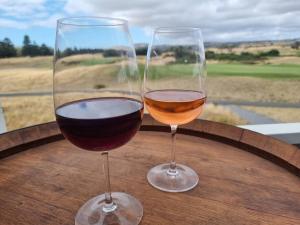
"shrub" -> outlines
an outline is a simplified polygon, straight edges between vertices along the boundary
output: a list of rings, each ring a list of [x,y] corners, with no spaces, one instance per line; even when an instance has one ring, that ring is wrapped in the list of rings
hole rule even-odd
[[[216,59],[216,55],[214,51],[206,51],[205,54],[206,59]]]
[[[93,88],[97,89],[101,89],[107,87],[103,84],[97,84],[93,86],[95,87]]]
[[[295,42],[291,44],[291,48],[295,49],[299,49],[300,43],[299,41],[295,41]]]
[[[258,55],[262,57],[269,57],[267,56],[272,57],[276,57],[280,55],[280,52],[276,49],[272,49],[272,50],[265,52],[260,52]]]
[[[104,50],[103,52],[103,56],[106,57],[113,57],[120,56],[120,52],[116,50],[112,49],[107,49],[109,50]]]
[[[175,58],[177,63],[195,63],[196,59],[196,54],[188,48],[182,46],[178,46],[180,47],[175,48],[174,52],[175,54]]]
[[[137,48],[136,51],[136,55],[140,55],[145,56],[147,55],[147,47],[139,47],[141,48]]]

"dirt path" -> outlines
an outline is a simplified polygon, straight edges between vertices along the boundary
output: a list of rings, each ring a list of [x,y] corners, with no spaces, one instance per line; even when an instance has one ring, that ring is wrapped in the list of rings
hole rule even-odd
[[[224,105],[229,105],[246,106],[251,106],[264,107],[268,107],[285,108],[300,108],[300,103],[293,103],[275,102],[269,102],[253,101],[255,102],[247,101],[239,101],[223,100],[225,101],[219,100],[212,100],[211,102],[215,104]]]
[[[227,107],[241,118],[245,120],[250,124],[270,124],[277,123],[279,122],[273,119],[255,112],[241,108],[241,107],[234,105],[228,105],[225,107]]]

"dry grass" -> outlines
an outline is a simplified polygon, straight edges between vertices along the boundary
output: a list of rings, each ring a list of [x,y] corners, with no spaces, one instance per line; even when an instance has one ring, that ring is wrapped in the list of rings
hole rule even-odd
[[[53,73],[51,69],[47,69],[23,68],[12,68],[10,69],[0,69],[0,83],[2,84],[0,87],[0,92],[16,92],[39,91],[48,91],[52,89],[53,80]],[[72,80],[73,87],[80,87],[91,86],[92,89],[96,85],[110,83],[112,79],[111,75],[110,77],[111,71],[115,68],[105,65],[97,65],[93,66],[79,66],[61,71],[57,76],[62,76],[62,79],[60,79],[61,84],[65,85]]]
[[[0,59],[0,68],[3,69],[9,68],[13,69],[18,68],[46,68],[50,69],[52,67],[53,57],[51,56],[44,56],[42,57],[24,57],[10,58],[6,58]]]
[[[207,89],[209,92],[209,98],[216,100],[230,100],[265,101],[288,102],[300,102],[300,98],[294,95],[298,92],[300,85],[300,80],[283,80],[267,79],[248,77],[234,77],[225,76],[221,77],[207,77]],[[22,68],[19,66],[10,66],[10,68],[6,68],[0,67],[0,91],[3,92],[47,91],[51,90],[52,84],[52,70],[49,68],[35,68],[34,66],[37,61],[42,61],[49,60],[49,57],[38,57],[34,58],[27,58],[5,59],[0,59],[0,65],[4,65],[4,62],[15,62],[22,63],[26,62],[27,68]],[[85,79],[89,80],[89,84],[93,86],[102,85],[109,86],[113,77],[109,75],[111,71],[110,65],[95,65],[93,66],[77,66],[73,68],[67,68],[60,72],[65,76],[62,80],[64,84],[68,83],[72,78],[76,87],[81,87],[87,83]],[[185,79],[175,78],[171,81],[165,81],[161,80],[162,87],[170,87],[175,82],[180,82],[183,88],[195,84],[186,82]],[[280,60],[286,62],[297,59],[294,57],[280,57],[272,60],[275,62],[280,64]],[[142,57],[139,57],[140,62],[144,60]],[[67,75],[72,73],[72,77]]]
[[[300,120],[300,108],[284,108],[264,107],[260,107],[249,106],[245,107],[241,107],[248,110],[253,111],[260,114],[264,115],[273,119],[282,122],[299,122]]]
[[[213,51],[217,53],[230,53],[230,52],[239,54],[242,52],[247,52],[254,53],[270,51],[270,50],[275,49],[279,50],[281,56],[295,56],[298,54],[298,50],[292,49],[289,45],[283,44],[261,44],[257,43],[259,44],[255,44],[249,45],[250,44],[244,45],[242,45],[238,47],[232,48],[210,48],[206,49],[209,50]]]
[[[30,126],[51,121],[55,120],[54,119],[53,108],[53,103],[52,96],[41,96],[37,97],[19,97],[1,98],[1,104],[3,109],[6,122],[7,129],[8,131]]]
[[[30,126],[55,120],[54,113],[52,96],[40,96],[38,97],[13,97],[1,98],[1,102],[5,116],[6,124],[8,131]],[[210,104],[207,104],[203,114],[200,118],[211,120],[215,121],[234,125],[241,124],[246,124],[246,121],[243,120],[229,110],[223,107]]]
[[[296,56],[285,56],[281,57],[273,57],[268,59],[264,61],[264,63],[277,65],[284,64],[295,64],[299,65],[300,63],[300,57]]]
[[[63,61],[66,62],[70,62],[74,63],[81,62],[85,60],[94,60],[103,58],[103,55],[99,53],[95,54],[84,54],[74,55],[66,57],[63,58]]]
[[[213,121],[224,123],[232,125],[244,125],[248,122],[242,119],[237,115],[231,111],[227,108],[221,106],[217,106],[213,104],[207,104],[205,107],[204,112],[202,116],[200,116],[200,118]]]
[[[207,77],[208,100],[269,101],[299,103],[300,101],[299,95],[294,94],[299,92],[300,80],[277,80],[246,77]],[[52,76],[51,61],[52,57],[38,57],[34,58],[24,57],[25,58],[0,59],[0,92],[50,91],[52,87]],[[24,127],[54,120],[52,96],[43,96],[37,97],[33,97],[9,97],[0,99],[4,112],[8,130],[18,129]],[[89,83],[93,85],[100,85],[104,84],[108,89],[112,79],[120,79],[122,74],[111,76],[111,70],[108,65],[93,65],[87,66],[77,65],[74,69],[65,68],[61,72],[65,77],[61,80],[64,86],[76,75],[75,87],[83,87],[88,76]],[[224,107],[208,104],[205,109],[201,118],[207,119],[230,124],[244,124],[247,122],[242,120],[236,115]],[[288,121],[289,118],[294,121],[299,121],[297,115],[300,115],[299,111],[284,111],[284,109],[265,109],[263,113],[270,115],[274,118],[283,121]],[[171,87],[180,83],[182,88],[190,88],[195,84],[186,80],[185,78],[175,78],[171,80],[160,79],[159,84],[162,88]],[[285,60],[284,63],[295,58],[296,57],[281,57],[276,60]],[[138,57],[138,61],[144,64],[144,57]],[[282,63],[279,61],[272,61],[271,63]],[[263,110],[261,108],[254,110]],[[284,118],[283,115],[289,115]]]
[[[299,103],[300,101],[300,97],[295,93],[299,93],[300,84],[300,80],[278,80],[258,78],[246,77],[215,77],[207,79],[207,85],[208,95],[210,99],[217,100],[229,100],[242,101],[277,102],[282,102]]]
[[[281,102],[300,103],[300,97],[294,93],[299,93],[300,80],[278,80],[258,78],[246,77],[227,77],[224,76],[220,77],[207,77],[206,88],[208,92],[208,100],[222,100],[245,101]],[[155,84],[158,89],[169,88],[173,87],[179,83],[182,89],[189,89],[197,85],[192,78],[191,82],[185,78],[178,77],[171,79],[161,79]]]
[[[157,65],[155,66],[161,65],[165,65],[170,63],[174,63],[176,61],[175,57],[171,56],[167,56],[169,57],[158,57],[152,58],[151,63],[151,65]]]
[[[109,86],[112,82],[115,76],[111,74],[118,74],[116,73],[117,69],[118,68],[107,65],[95,65],[93,66],[81,66],[68,68],[56,73],[55,77],[56,85],[60,84],[58,85],[66,86],[67,83],[70,89],[72,83],[72,88],[94,88],[95,85],[102,85]]]
[[[0,92],[14,92],[35,91],[39,91],[39,90],[43,91],[51,89],[52,85],[52,70],[46,69],[21,68],[12,68],[8,69],[0,69]]]
[[[112,81],[116,79],[124,79],[123,73],[122,75],[123,70],[118,69],[122,66],[116,62],[113,66],[104,64],[100,65],[84,66],[66,67],[61,71],[56,73],[57,80],[55,80],[64,86],[72,81],[72,88],[97,88],[101,86],[104,87],[110,87],[113,83]],[[52,88],[53,78],[52,69],[34,68],[13,68],[7,69],[0,68],[0,83],[2,84],[0,87],[0,92],[11,92],[50,91]]]

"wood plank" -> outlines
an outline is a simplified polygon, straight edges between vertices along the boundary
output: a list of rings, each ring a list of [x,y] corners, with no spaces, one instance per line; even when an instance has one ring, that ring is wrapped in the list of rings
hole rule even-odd
[[[118,150],[111,152],[111,170],[113,190],[131,193],[142,201],[145,210],[145,214],[142,224],[207,224],[296,224],[300,222],[300,206],[299,179],[285,170],[259,157],[224,144],[220,143],[212,145],[213,141],[179,134],[178,143],[180,161],[187,163],[199,172],[200,178],[200,185],[195,189],[187,193],[175,194],[164,193],[154,189],[148,185],[145,179],[145,174],[151,166],[165,160],[169,154],[169,135],[155,132],[140,132],[132,142]],[[19,200],[29,196],[28,201],[33,201],[48,207],[62,208],[71,214],[61,224],[71,223],[77,209],[88,199],[95,195],[104,191],[103,177],[99,153],[87,152],[76,148],[66,141],[60,141],[51,143],[9,157],[0,161],[0,174],[5,174],[6,180],[1,176],[0,192],[12,191]],[[5,203],[8,209],[13,206]],[[51,214],[45,217],[51,220]],[[188,217],[182,212],[189,212]],[[239,163],[233,163],[237,158]],[[42,210],[38,215],[44,215]],[[41,221],[44,216],[36,220]],[[20,214],[26,213],[20,210]]]
[[[146,174],[151,167],[169,161],[170,149],[170,135],[167,127],[155,122],[147,116],[144,125],[145,131],[141,131],[126,145],[110,153],[112,191],[122,191],[134,195],[142,202],[144,209],[144,216],[141,224],[169,225],[178,224],[192,225],[205,224],[252,224],[296,225],[300,224],[300,178],[279,165],[273,163],[272,158],[265,159],[239,147],[245,145],[275,156],[294,165],[299,165],[299,153],[291,146],[273,139],[256,134],[246,132],[242,129],[206,121],[199,121],[182,127],[183,134],[177,135],[177,162],[189,165],[198,173],[200,178],[200,184],[194,189],[184,193],[167,193],[154,189],[147,183]],[[73,224],[75,215],[78,209],[86,200],[104,191],[104,183],[100,152],[91,152],[78,149],[65,140],[55,141],[50,137],[56,137],[59,133],[55,122],[44,125],[34,127],[0,136],[0,147],[4,153],[8,149],[17,149],[19,145],[28,150],[0,159],[0,225],[20,224],[24,225],[35,224]],[[217,142],[214,137],[220,138]],[[286,153],[282,148],[288,149]]]
[[[37,201],[29,197],[12,192],[1,190],[0,193],[0,202],[1,200],[0,209],[0,224],[3,225],[29,225],[29,224],[33,225],[37,224],[50,225],[56,224],[65,225],[73,224],[69,222],[71,222],[74,218],[72,213],[64,209]]]

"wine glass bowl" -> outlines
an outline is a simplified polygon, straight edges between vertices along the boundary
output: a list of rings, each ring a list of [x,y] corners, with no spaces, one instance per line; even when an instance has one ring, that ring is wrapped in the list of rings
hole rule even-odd
[[[139,223],[143,214],[142,204],[135,198],[129,194],[118,192],[111,193],[108,158],[108,151],[118,148],[131,140],[138,130],[141,124],[144,109],[141,90],[141,81],[138,71],[135,52],[128,29],[127,20],[93,17],[79,17],[77,18],[67,18],[58,20],[56,38],[53,83],[53,92],[56,120],[62,133],[66,139],[74,145],[84,150],[101,152],[106,183],[106,192],[87,201],[79,210],[75,218],[75,224],[79,225],[98,224],[96,225],[108,224],[135,225]]]
[[[162,123],[170,125],[182,125],[190,122],[195,119],[201,114],[206,98],[204,93],[199,91],[174,89],[174,90],[165,89],[161,90],[150,91],[145,94],[144,98],[148,111],[154,119]]]
[[[148,48],[144,79],[144,100],[147,110],[153,118],[162,123],[170,125],[171,129],[172,142],[171,161],[170,163],[158,165],[150,170],[147,175],[148,182],[153,186],[163,191],[172,192],[181,192],[189,190],[193,188],[197,185],[199,180],[198,176],[194,170],[184,165],[176,164],[175,159],[175,135],[178,126],[191,122],[201,114],[206,101],[205,80],[206,74],[205,55],[203,42],[201,32],[199,28],[189,27],[167,27],[163,28],[158,28],[154,31],[152,41]]]

